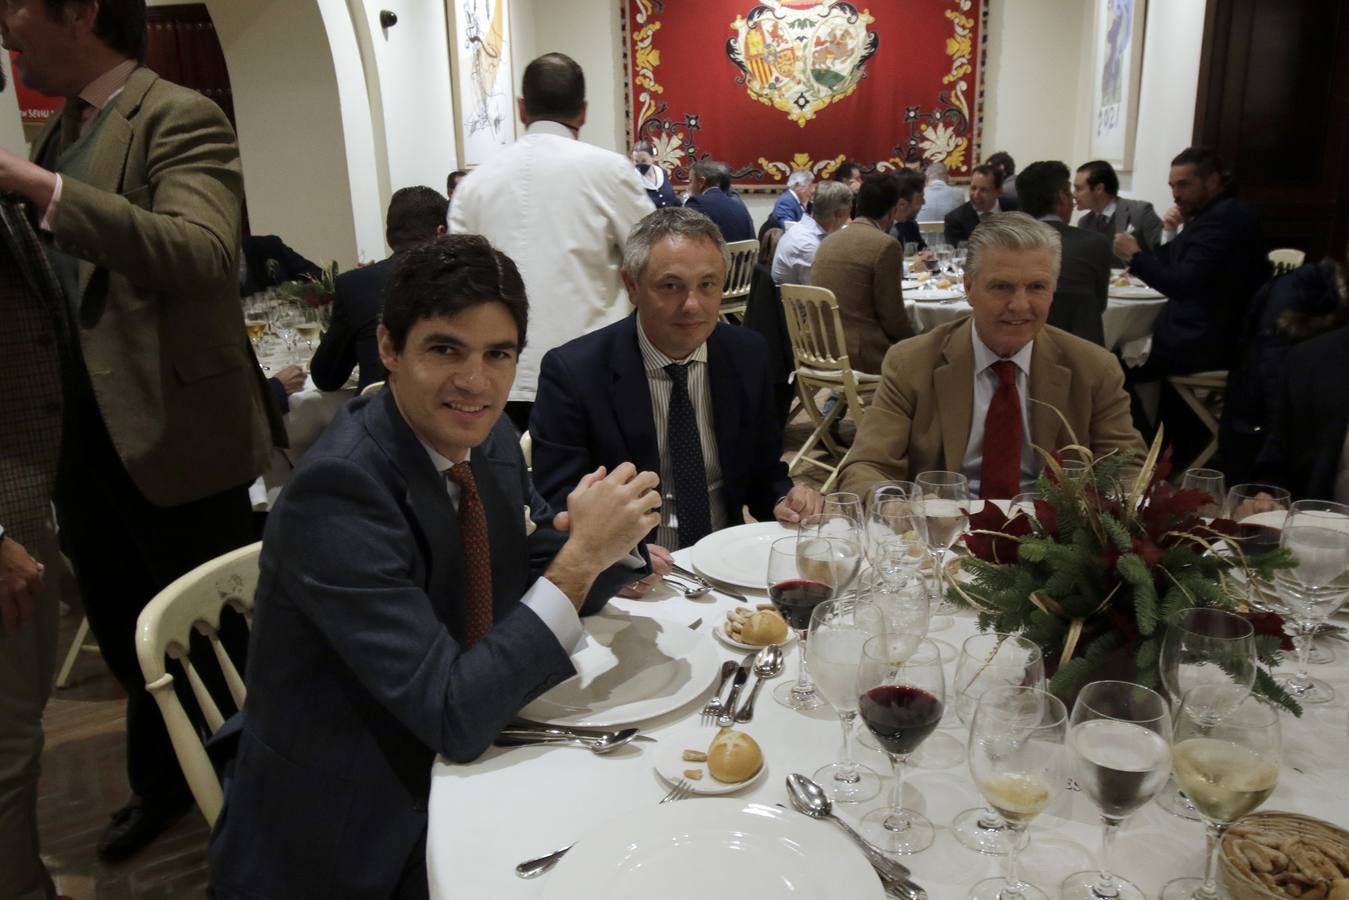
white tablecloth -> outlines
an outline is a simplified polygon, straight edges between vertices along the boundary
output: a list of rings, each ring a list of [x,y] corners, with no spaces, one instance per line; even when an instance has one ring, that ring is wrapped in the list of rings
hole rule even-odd
[[[1105,347],[1112,351],[1119,350],[1122,345],[1150,336],[1153,324],[1166,302],[1166,298],[1139,300],[1108,297],[1107,308],[1103,314]],[[924,333],[946,322],[969,315],[972,311],[969,303],[963,299],[944,301],[923,300],[921,290],[905,291],[903,300],[916,333]]]
[[[524,882],[512,873],[516,863],[573,842],[604,821],[654,805],[667,789],[652,770],[653,744],[639,744],[602,758],[582,750],[554,747],[492,748],[470,765],[434,764],[426,848],[432,898],[539,897],[548,875]],[[1308,709],[1301,720],[1283,715],[1284,753],[1280,784],[1263,808],[1301,812],[1349,827],[1349,759],[1345,701],[1349,693],[1349,644],[1329,641],[1339,658],[1335,664],[1315,667],[1317,675],[1332,681],[1339,695],[1335,702]],[[961,898],[975,881],[1001,872],[1002,860],[964,849],[949,832],[949,823],[958,812],[982,804],[962,756],[966,734],[949,703],[946,718],[929,745],[961,746],[945,768],[911,768],[906,780],[904,802],[928,816],[938,828],[935,845],[904,860],[934,900]],[[810,774],[835,758],[841,738],[837,720],[828,707],[803,715],[778,705],[764,688],[752,723],[742,727],[764,747],[768,776],[734,796],[770,804],[788,804],[783,779],[791,772]],[[1115,869],[1153,898],[1169,878],[1202,872],[1204,837],[1201,824],[1177,819],[1151,803],[1127,823],[1115,846]],[[1021,856],[1024,876],[1057,897],[1059,884],[1068,874],[1094,866],[1100,838],[1099,817],[1089,798],[1067,791],[1032,825],[1030,842]],[[612,601],[620,609],[686,623],[698,618],[722,658],[741,659],[709,634],[737,602],[719,595],[692,602],[663,588],[657,599]],[[676,712],[642,724],[645,732],[659,738],[673,727],[687,727],[711,692]],[[951,626],[930,635],[952,647],[976,630],[972,616],[960,614]],[[882,755],[856,746],[858,760],[888,777],[888,764]],[[886,791],[858,808],[839,807],[843,816],[853,821],[885,802]],[[783,678],[794,678],[797,642],[791,643]],[[687,566],[687,550],[675,555]]]

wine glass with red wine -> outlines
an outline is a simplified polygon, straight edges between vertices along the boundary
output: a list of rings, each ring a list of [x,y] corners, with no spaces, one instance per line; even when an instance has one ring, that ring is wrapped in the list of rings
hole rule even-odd
[[[859,715],[891,762],[893,780],[890,805],[871,812],[861,820],[861,834],[875,847],[886,854],[912,854],[926,849],[934,842],[935,828],[925,816],[902,806],[903,774],[909,757],[937,727],[941,721],[945,699],[945,683],[940,650],[932,640],[923,640],[912,654],[900,654],[896,639],[885,635],[869,639],[864,646],[857,681]]]
[[[798,649],[798,679],[775,687],[773,695],[777,702],[792,709],[809,710],[823,706],[825,701],[814,688],[806,668],[805,643],[813,610],[821,603],[834,598],[837,566],[798,555],[798,536],[778,538],[770,547],[767,574],[770,598],[787,623],[798,632],[800,643]],[[830,539],[812,536],[811,540],[826,541]]]

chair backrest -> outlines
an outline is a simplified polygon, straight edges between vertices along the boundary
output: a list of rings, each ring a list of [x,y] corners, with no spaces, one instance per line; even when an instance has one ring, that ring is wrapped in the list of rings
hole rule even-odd
[[[918,222],[919,232],[924,235],[944,235],[945,231],[945,226],[943,221],[934,221],[932,222]]]
[[[383,389],[385,385],[385,381],[377,381],[369,384],[360,391],[360,396],[368,396],[376,393]]]
[[[1282,274],[1297,268],[1304,263],[1306,255],[1304,251],[1292,248],[1280,248],[1268,252],[1268,259],[1273,266],[1275,274]]]
[[[830,290],[814,286],[785,284],[780,287],[785,317],[797,366],[828,370],[843,370],[851,368],[847,354],[843,327],[836,299]]]
[[[727,243],[728,265],[723,292],[723,302],[742,299],[750,293],[752,277],[757,256],[759,252],[759,243],[756,239]]]
[[[207,637],[236,706],[243,707],[245,696],[244,681],[218,637],[222,610],[228,606],[250,619],[259,575],[258,566],[261,542],[237,549],[204,563],[171,583],[152,599],[138,616],[136,643],[138,657],[147,688],[159,706],[177,756],[195,800],[209,824],[213,825],[223,803],[222,791],[203,744],[176,693],[173,674],[168,671],[166,657],[178,660],[212,733],[223,724],[223,717],[188,655],[193,631]]]
[[[527,471],[532,472],[532,434],[527,430],[520,436],[519,444],[524,460]]]

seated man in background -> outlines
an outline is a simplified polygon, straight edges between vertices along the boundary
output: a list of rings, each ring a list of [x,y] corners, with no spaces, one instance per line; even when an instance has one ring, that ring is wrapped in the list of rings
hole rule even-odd
[[[1077,223],[1077,228],[1100,233],[1112,241],[1116,233],[1132,233],[1143,248],[1154,249],[1161,244],[1163,222],[1148,201],[1119,197],[1119,178],[1111,164],[1098,159],[1084,164],[1077,169],[1073,179],[1073,194],[1077,210],[1086,211]],[[1128,264],[1117,258],[1117,265],[1122,267]]]
[[[806,206],[812,201],[816,188],[812,173],[806,170],[795,170],[788,176],[787,187],[775,202],[765,227],[775,227],[789,229],[807,214]]]
[[[774,410],[765,343],[757,333],[717,322],[726,264],[720,233],[707,218],[689,210],[671,208],[652,213],[633,230],[625,247],[623,277],[637,314],[550,351],[542,362],[538,397],[531,416],[534,479],[544,498],[564,498],[594,467],[612,467],[626,461],[661,473],[663,519],[650,538],[669,550],[692,545],[708,533],[743,522],[743,506],[758,520],[773,518],[790,524],[821,509],[821,497],[809,487],[792,485],[782,459],[782,432]],[[821,187],[835,187],[850,197],[847,186],[830,182]]]
[[[318,278],[323,271],[320,267],[291,248],[278,235],[248,235],[241,239],[240,296],[245,297],[289,281],[293,281],[308,277]]]
[[[1024,212],[1058,231],[1062,248],[1060,266],[1048,323],[1099,345],[1104,345],[1103,315],[1106,309],[1112,254],[1110,241],[1102,235],[1067,225],[1073,208],[1069,168],[1059,160],[1031,163],[1019,176],[1019,200]]]
[[[656,475],[626,465],[581,476],[558,517],[532,489],[512,426],[500,420],[526,333],[528,302],[516,265],[479,236],[456,234],[407,251],[395,264],[379,335],[380,351],[389,374],[387,390],[349,403],[296,469],[269,519],[263,545],[247,675],[248,697],[238,757],[210,848],[213,897],[426,896],[425,840],[431,768],[437,754],[457,762],[472,761],[529,700],[575,673],[569,657],[583,640],[578,613],[596,611],[632,571],[611,569],[659,520]]]
[[[929,165],[924,171],[926,184],[924,194],[926,200],[916,216],[917,222],[942,222],[947,214],[962,205],[965,201],[964,192],[949,183],[949,171],[945,163],[937,162]]]
[[[925,193],[926,181],[923,175],[915,169],[899,168],[887,174],[894,178],[899,190],[900,201],[894,212],[893,223],[890,233],[896,238],[901,247],[910,243],[915,244],[915,250],[919,252],[926,251],[928,246],[916,221],[917,215],[925,203]]]
[[[838,231],[848,223],[852,211],[853,194],[845,184],[829,181],[816,187],[813,213],[805,216],[779,240],[773,259],[771,272],[774,285],[811,283],[811,268],[815,254],[823,238]]]
[[[744,202],[736,195],[730,194],[730,169],[725,163],[705,159],[693,164],[690,177],[690,196],[684,205],[688,208],[704,214],[717,225],[727,243],[755,239],[755,231],[752,218]]]
[[[381,361],[376,334],[387,284],[400,256],[410,249],[445,232],[448,201],[430,187],[417,186],[399,189],[391,198],[386,217],[386,240],[393,252],[387,259],[342,273],[336,279],[331,322],[312,358],[309,370],[319,390],[332,391],[343,387],[354,369],[359,366],[358,390],[385,379],[385,370]]]
[[[944,220],[944,231],[947,244],[954,248],[967,241],[975,228],[985,217],[999,211],[1011,211],[1017,208],[1012,201],[1002,199],[999,194],[1001,182],[995,169],[987,163],[976,167],[972,171],[968,201],[945,215]]]
[[[856,217],[848,226],[822,240],[812,267],[812,284],[832,291],[839,305],[851,366],[859,372],[879,373],[882,360],[891,345],[914,334],[903,303],[901,288],[903,251],[898,241],[887,232],[897,216],[915,211],[922,204],[921,177],[907,171],[902,174],[920,179],[917,198],[900,199],[899,176],[892,174],[874,174],[865,179],[856,197]]]
[[[1042,465],[1034,446],[1050,451],[1078,442],[1099,454],[1115,449],[1143,449],[1130,420],[1129,401],[1118,362],[1105,350],[1045,324],[1053,298],[1060,251],[1059,233],[1021,212],[987,218],[971,235],[964,285],[974,314],[892,347],[884,360],[881,383],[841,471],[840,489],[864,496],[880,481],[909,480],[928,469],[961,472],[968,477],[971,497],[1008,498],[1031,487]]]

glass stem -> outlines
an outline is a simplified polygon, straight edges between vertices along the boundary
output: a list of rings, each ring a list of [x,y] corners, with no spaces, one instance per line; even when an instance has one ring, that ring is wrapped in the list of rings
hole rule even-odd
[[[809,676],[807,666],[805,645],[809,629],[799,629],[798,664],[798,678],[793,690],[798,694],[807,694],[811,693],[813,686]]]
[[[1103,817],[1101,848],[1099,863],[1099,875],[1096,883],[1093,888],[1094,896],[1100,898],[1115,898],[1119,896],[1119,888],[1112,874],[1111,859],[1111,851],[1122,820]]]
[[[934,610],[942,604],[944,597],[944,562],[945,550],[934,550],[933,555],[934,580],[935,586]]]
[[[1308,669],[1313,642],[1312,637],[1316,625],[1302,621],[1298,621],[1298,638],[1294,641],[1297,652],[1297,669],[1292,682],[1300,689],[1305,689],[1310,680]]]
[[[842,727],[843,737],[839,766],[849,772],[853,766],[851,747],[851,737],[854,723],[857,713],[852,711],[839,713],[840,723]]]
[[[1219,843],[1228,825],[1209,822],[1206,828],[1206,859],[1204,880],[1193,896],[1192,900],[1220,900],[1216,885],[1216,875]]]
[[[889,814],[882,824],[886,830],[897,833],[908,830],[911,824],[907,814],[903,808],[902,795],[904,771],[908,758],[908,754],[899,754],[887,753],[891,765],[892,779]]]
[[[1011,834],[1007,844],[1006,884],[998,894],[999,900],[1022,900],[1025,884],[1021,880],[1019,874],[1019,850],[1025,826],[1015,824],[1009,821],[1007,826]]]

